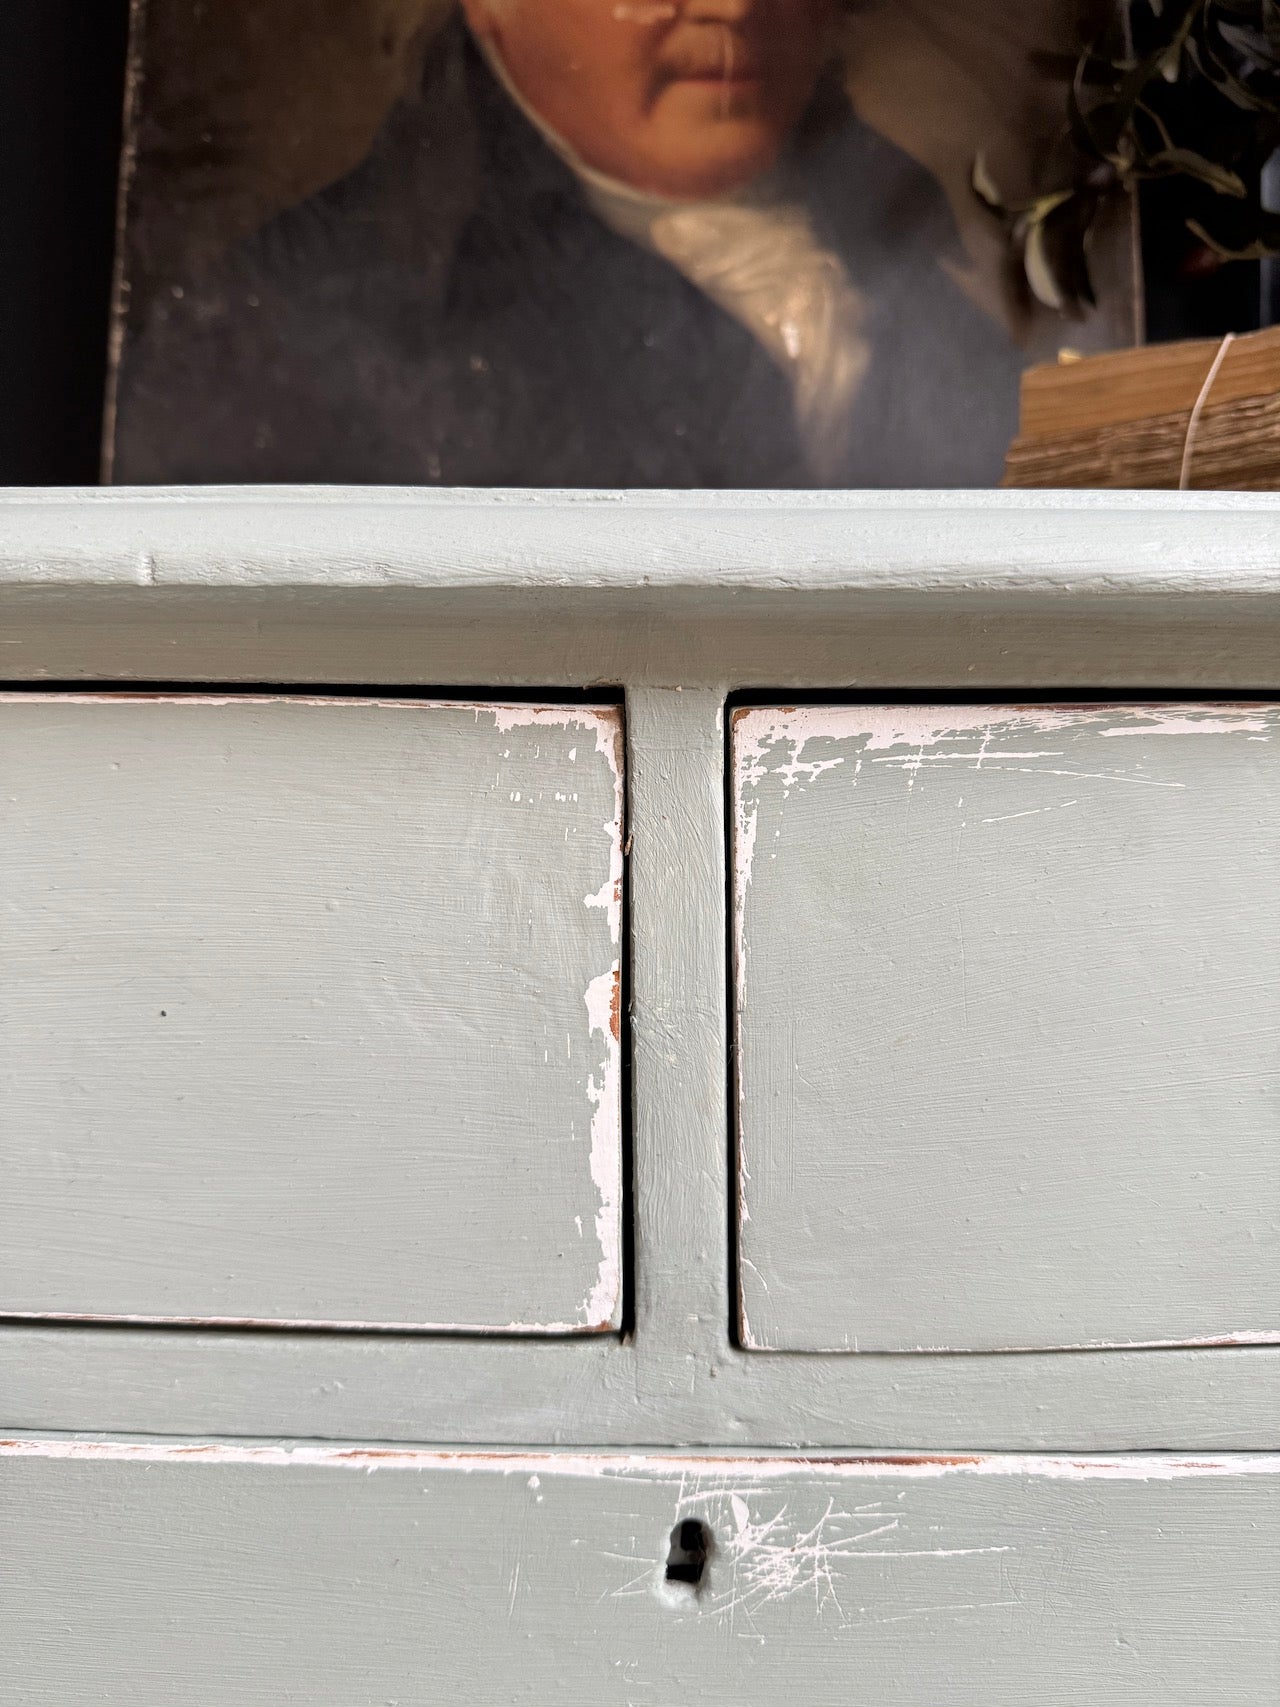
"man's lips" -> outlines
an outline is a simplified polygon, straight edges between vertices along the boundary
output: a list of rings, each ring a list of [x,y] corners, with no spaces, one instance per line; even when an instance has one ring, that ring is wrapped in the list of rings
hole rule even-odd
[[[669,77],[668,82],[688,84],[700,84],[719,87],[758,84],[762,79],[760,72],[739,71],[735,68],[731,73],[721,70],[713,72],[680,72]]]
[[[729,39],[683,55],[673,55],[663,66],[664,77],[670,82],[729,84],[760,82],[765,74],[765,60],[759,49],[747,43]]]
[[[716,67],[678,68],[667,71],[664,80],[671,83],[716,85],[720,87],[755,84],[763,81],[762,67],[745,64],[740,66],[736,64],[730,67],[722,65]]]

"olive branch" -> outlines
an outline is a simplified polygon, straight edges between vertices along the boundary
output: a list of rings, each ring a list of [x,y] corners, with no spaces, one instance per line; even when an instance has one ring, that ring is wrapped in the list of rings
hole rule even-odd
[[[1066,85],[1066,114],[1054,179],[1028,200],[1011,203],[1004,197],[981,153],[973,160],[972,185],[977,196],[1005,225],[1025,287],[1036,299],[1066,314],[1095,301],[1089,268],[1090,241],[1103,205],[1151,180],[1177,178],[1185,182],[1185,223],[1198,242],[1220,260],[1256,259],[1280,253],[1280,214],[1264,207],[1258,190],[1263,166],[1280,146],[1280,0],[1116,0],[1106,28],[1078,55],[1040,55],[1039,66]]]

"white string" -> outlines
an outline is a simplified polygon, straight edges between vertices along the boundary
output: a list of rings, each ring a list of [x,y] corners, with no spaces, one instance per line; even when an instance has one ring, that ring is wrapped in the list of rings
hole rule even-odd
[[[1181,460],[1178,490],[1187,490],[1195,439],[1201,414],[1216,380],[1229,347],[1234,342],[1236,334],[1228,331],[1223,337],[1205,378],[1190,415]]]

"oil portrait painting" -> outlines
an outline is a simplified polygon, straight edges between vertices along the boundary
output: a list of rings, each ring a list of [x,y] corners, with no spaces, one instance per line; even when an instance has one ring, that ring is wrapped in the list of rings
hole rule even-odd
[[[137,0],[107,469],[115,481],[362,482],[584,487],[890,487],[994,485],[1016,425],[1019,373],[1061,343],[1096,349],[1134,337],[1124,233],[1099,269],[1107,288],[1086,323],[1054,323],[1016,291],[999,234],[969,184],[978,151],[1001,162],[1006,179],[1032,173],[1051,147],[1062,94],[1043,89],[1036,56],[1077,39],[1080,18],[1063,0],[1031,0],[1016,19],[994,0],[843,5],[839,0],[461,0]]]

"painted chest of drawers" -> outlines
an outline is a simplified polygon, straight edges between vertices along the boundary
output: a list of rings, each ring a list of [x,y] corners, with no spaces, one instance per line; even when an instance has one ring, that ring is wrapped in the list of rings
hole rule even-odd
[[[0,1700],[27,1703],[660,1703],[1274,1703],[1280,1682],[1280,506],[1268,497],[1108,495],[563,495],[241,490],[10,496],[0,506],[0,1649]]]

